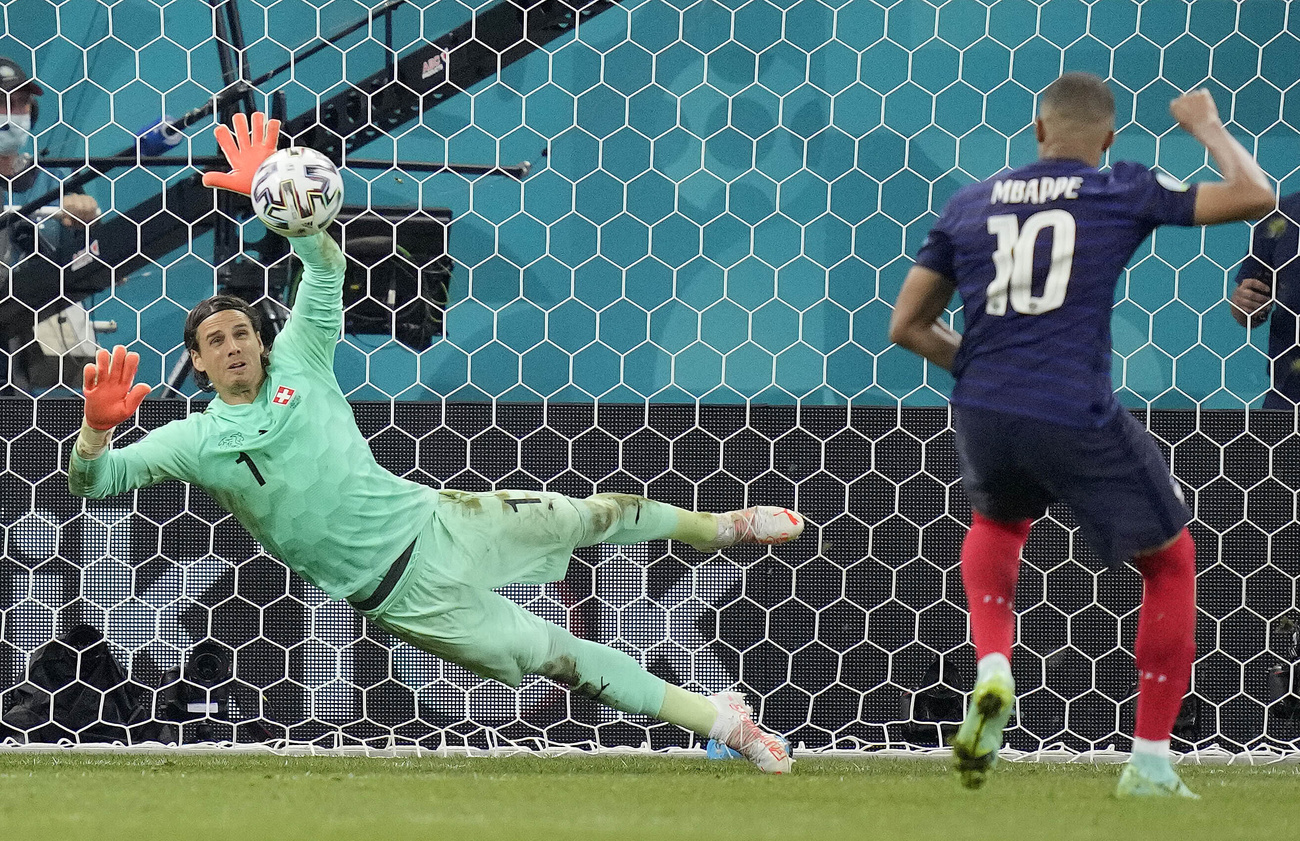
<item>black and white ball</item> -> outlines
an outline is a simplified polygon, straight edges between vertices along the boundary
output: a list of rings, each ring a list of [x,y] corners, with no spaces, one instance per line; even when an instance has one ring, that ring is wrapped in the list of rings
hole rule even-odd
[[[343,183],[337,167],[322,153],[307,147],[288,147],[272,154],[257,168],[252,183],[251,198],[256,215],[271,231],[287,237],[309,236],[325,230],[338,214],[343,204]]]

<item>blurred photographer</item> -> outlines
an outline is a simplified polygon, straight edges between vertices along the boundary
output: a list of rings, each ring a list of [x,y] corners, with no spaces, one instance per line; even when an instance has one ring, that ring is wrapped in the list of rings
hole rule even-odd
[[[0,190],[3,194],[6,225],[0,228],[0,391],[46,387],[62,383],[76,385],[76,373],[84,362],[94,357],[97,347],[89,316],[82,303],[74,302],[38,322],[35,313],[59,300],[59,292],[42,283],[39,288],[25,284],[20,262],[38,252],[59,266],[68,266],[85,247],[84,226],[98,218],[100,211],[95,198],[80,194],[66,194],[60,206],[43,208],[25,219],[13,219],[12,214],[23,204],[22,195],[31,192],[42,171],[35,165],[33,135],[43,89],[13,60],[0,56]]]
[[[1252,329],[1271,319],[1268,346],[1271,387],[1265,397],[1263,408],[1294,411],[1300,402],[1300,271],[1298,253],[1298,225],[1300,221],[1300,192],[1282,197],[1278,210],[1255,225],[1250,251],[1240,266],[1236,280],[1238,284],[1231,297],[1231,312],[1237,322]]]

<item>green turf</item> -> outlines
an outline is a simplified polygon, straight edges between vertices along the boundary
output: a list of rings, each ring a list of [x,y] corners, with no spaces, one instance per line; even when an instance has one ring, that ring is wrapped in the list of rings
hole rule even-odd
[[[1300,833],[1300,769],[1293,765],[1265,767],[1183,767],[1184,778],[1205,798],[1199,802],[1120,802],[1111,797],[1119,766],[1002,763],[981,792],[964,791],[939,761],[896,759],[804,759],[791,777],[763,777],[745,763],[652,757],[449,759],[288,758],[253,756],[121,756],[70,754],[0,754],[0,838],[21,841],[81,838],[252,841],[256,839],[450,839],[707,839],[874,838],[979,839],[1173,839],[1286,838]]]

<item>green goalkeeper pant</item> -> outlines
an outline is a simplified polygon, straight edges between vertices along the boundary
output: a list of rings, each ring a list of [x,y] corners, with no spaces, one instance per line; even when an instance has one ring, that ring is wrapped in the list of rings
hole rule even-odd
[[[648,673],[629,655],[604,645],[581,639],[528,611],[491,589],[509,584],[556,581],[564,578],[573,549],[598,543],[629,544],[669,537],[678,523],[675,507],[636,496],[609,493],[577,500],[553,493],[505,491],[481,493],[442,491],[438,509],[418,539],[409,566],[389,597],[367,616],[378,626],[419,649],[460,665],[481,676],[517,687],[526,674],[539,674],[571,687],[575,692],[627,713],[656,715],[666,694],[664,681]]]

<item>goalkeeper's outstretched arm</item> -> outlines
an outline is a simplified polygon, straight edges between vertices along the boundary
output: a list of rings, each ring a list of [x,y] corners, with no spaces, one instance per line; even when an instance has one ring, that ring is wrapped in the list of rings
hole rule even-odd
[[[115,427],[131,419],[151,389],[145,384],[132,384],[139,362],[139,356],[119,344],[112,353],[100,349],[95,363],[85,365],[84,373],[85,410],[83,424],[73,449],[69,466],[69,491],[75,495],[96,498],[110,496],[171,478],[182,478],[183,448],[171,443],[175,433],[170,424],[161,428],[140,442],[117,452],[110,452],[111,437]]]
[[[335,350],[341,335],[343,323],[342,291],[346,268],[346,260],[338,244],[325,232],[312,235],[288,238],[292,249],[303,265],[303,275],[298,285],[291,316],[275,344],[274,357],[283,359],[285,354],[292,354],[320,368],[332,369]]]
[[[322,232],[313,235],[289,238],[291,248],[305,268],[294,299],[293,317],[306,319],[321,330],[329,331],[336,339],[343,321],[342,297],[343,283],[346,271],[346,259],[338,243],[328,234]]]

